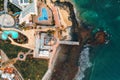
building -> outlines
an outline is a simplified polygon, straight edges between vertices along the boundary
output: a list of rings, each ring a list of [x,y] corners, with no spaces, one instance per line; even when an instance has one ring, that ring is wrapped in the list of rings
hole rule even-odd
[[[50,55],[52,48],[52,46],[51,45],[47,45],[45,44],[49,43],[50,40],[48,39],[50,39],[48,35],[46,34],[48,33],[39,33],[41,34],[37,34],[35,44],[36,42],[36,46],[34,52],[34,57],[37,58],[45,58],[49,59],[51,54]]]
[[[13,73],[14,69],[15,68],[10,67],[6,67],[4,70],[4,72],[1,72],[1,78],[4,79],[10,80],[14,80],[15,74]]]
[[[12,74],[14,69],[10,67],[6,67],[4,70],[4,72],[11,74]]]
[[[10,0],[10,2],[19,8],[23,10],[25,8],[30,4],[29,1],[30,0]]]
[[[4,72],[1,76],[2,79],[7,80],[15,80],[14,77],[16,75],[13,74],[5,73]]]
[[[37,6],[37,0],[10,0],[11,3],[15,5],[22,10],[19,18],[19,24],[23,23],[24,22],[29,23],[30,21],[29,20],[32,14],[33,15],[38,15]]]

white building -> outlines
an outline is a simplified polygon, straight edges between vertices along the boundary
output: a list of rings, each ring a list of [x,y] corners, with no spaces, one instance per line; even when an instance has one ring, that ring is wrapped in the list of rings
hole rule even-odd
[[[37,58],[48,58],[49,60],[50,56],[51,52],[50,54],[51,46],[47,46],[43,43],[45,43],[44,37],[48,34],[44,33],[39,34],[41,35],[38,34],[36,37],[35,45],[36,43],[36,45],[34,53],[34,57]]]
[[[32,14],[34,15],[38,15],[37,4],[37,0],[32,0],[32,2],[31,4],[29,0],[10,0],[11,3],[15,5],[22,10],[20,15],[19,20],[20,21],[19,24],[23,23],[24,22],[29,23],[29,20]]]
[[[10,0],[11,3],[15,5],[19,8],[23,10],[24,8],[30,4],[29,1],[30,0]]]
[[[14,80],[14,76],[16,75],[13,74],[3,73],[1,76],[1,78],[10,80]]]
[[[45,57],[50,58],[50,51],[46,50],[40,50],[39,53],[40,58],[41,57]]]

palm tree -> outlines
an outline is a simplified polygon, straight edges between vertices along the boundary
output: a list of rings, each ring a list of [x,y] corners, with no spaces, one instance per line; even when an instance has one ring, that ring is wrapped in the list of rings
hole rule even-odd
[[[53,30],[48,30],[47,32],[48,36],[52,36],[53,35],[55,31]]]

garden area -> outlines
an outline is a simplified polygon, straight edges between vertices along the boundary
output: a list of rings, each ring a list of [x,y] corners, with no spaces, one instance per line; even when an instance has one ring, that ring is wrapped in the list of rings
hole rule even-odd
[[[32,55],[28,55],[26,61],[17,61],[15,64],[15,66],[21,74],[23,76],[24,80],[29,80],[27,79],[34,80],[41,80],[47,70],[48,66],[48,61],[47,60],[35,59],[34,59]],[[12,45],[9,43],[5,43],[4,41],[0,41],[0,49],[2,49],[7,55],[10,59],[17,57],[18,52],[23,51],[21,52],[26,52],[29,50],[27,49],[13,45]]]
[[[16,39],[14,39],[15,42],[20,44],[24,44],[28,43],[28,38],[24,35],[20,33],[18,33],[19,35],[20,36]]]
[[[16,61],[18,62],[14,65],[17,67],[18,71],[20,71],[20,72],[24,78],[24,80],[29,80],[27,79],[34,80],[42,80],[42,78],[47,70],[48,66],[47,64],[49,63],[45,60],[36,59],[32,59],[32,55],[30,55],[28,56],[27,57],[26,61],[22,62],[24,61]]]
[[[4,8],[4,0],[0,0],[0,10],[1,12]]]

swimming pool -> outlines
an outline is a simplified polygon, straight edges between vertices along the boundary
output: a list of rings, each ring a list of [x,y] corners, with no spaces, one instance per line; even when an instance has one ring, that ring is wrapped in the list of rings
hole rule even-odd
[[[13,14],[13,16],[20,15],[21,12],[17,12]]]
[[[38,19],[38,21],[47,20],[48,20],[48,14],[46,8],[42,8],[42,17],[41,15]]]
[[[8,35],[12,35],[10,36],[14,39],[17,39],[19,35],[18,32],[10,30],[5,30],[7,31],[3,31],[2,36],[1,34],[2,40],[7,40],[8,36]]]

